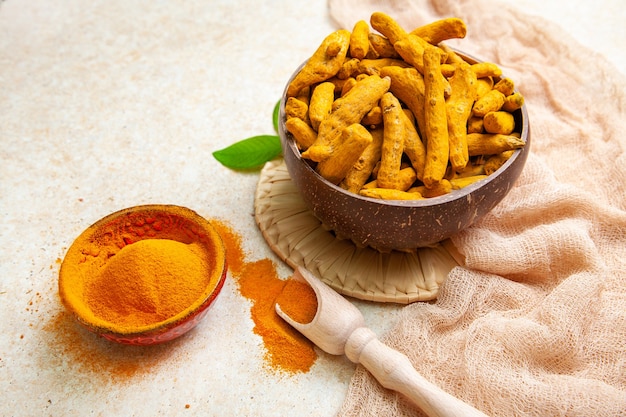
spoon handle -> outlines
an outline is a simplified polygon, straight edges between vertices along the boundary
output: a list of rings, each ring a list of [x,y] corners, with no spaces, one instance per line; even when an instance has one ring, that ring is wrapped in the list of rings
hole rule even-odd
[[[347,341],[345,348],[346,356],[353,362],[362,364],[379,382],[384,387],[402,393],[430,417],[487,417],[485,414],[468,404],[449,394],[427,380],[417,372],[407,357],[403,354],[393,349],[379,341],[374,332],[367,328],[363,327],[354,331]]]

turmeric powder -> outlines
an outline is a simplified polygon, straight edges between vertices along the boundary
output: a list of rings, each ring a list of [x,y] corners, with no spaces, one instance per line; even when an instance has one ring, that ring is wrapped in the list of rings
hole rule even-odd
[[[84,296],[86,306],[90,308],[96,318],[130,330],[138,328],[163,321],[183,311],[197,299],[209,283],[210,277],[206,272],[208,265],[208,260],[197,243],[187,244],[167,239],[145,239],[125,247],[111,258],[101,273],[86,282]]]
[[[64,258],[59,275],[59,294],[64,305],[78,317],[80,321],[99,333],[121,335],[125,336],[148,332],[159,331],[176,322],[184,319],[203,304],[223,279],[226,267],[223,245],[219,236],[209,222],[190,210],[182,207],[152,205],[126,209],[106,217],[85,230],[75,241]]]
[[[265,359],[272,369],[278,369],[294,373],[308,371],[316,359],[317,355],[311,342],[280,318],[275,311],[276,300],[285,287],[286,282],[278,277],[274,265],[270,259],[265,258],[255,262],[246,262],[243,270],[237,281],[241,294],[252,301],[251,314],[255,325],[253,331],[262,337],[266,351]],[[300,309],[302,304],[292,303],[293,309]],[[287,307],[284,302],[281,306]]]
[[[282,310],[290,312],[290,316],[304,320],[314,315],[313,309],[317,310],[317,301],[314,293],[299,288],[291,287],[290,280],[281,280],[277,275],[274,263],[267,258],[252,262],[247,261],[241,245],[241,238],[227,224],[215,221],[214,225],[219,232],[226,247],[227,261],[231,273],[241,294],[252,302],[250,313],[254,322],[254,332],[261,337],[266,351],[265,358],[266,363],[270,369],[292,373],[307,372],[315,362],[317,356],[313,343],[285,322],[275,311],[275,306],[277,298],[289,285],[290,295],[282,298],[280,302]]]
[[[318,305],[316,295],[313,289],[305,282],[294,279],[288,279],[282,291],[276,301],[276,304],[280,305],[282,311],[292,319],[299,323],[306,324],[311,322],[314,318],[317,312]]]

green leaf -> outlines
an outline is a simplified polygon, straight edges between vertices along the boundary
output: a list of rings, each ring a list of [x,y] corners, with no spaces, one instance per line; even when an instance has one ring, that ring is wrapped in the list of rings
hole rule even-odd
[[[237,170],[253,169],[259,167],[278,156],[282,151],[279,137],[275,135],[259,135],[242,140],[231,145],[226,148],[213,152],[213,156],[223,165],[229,168]]]
[[[281,100],[279,100],[276,104],[273,110],[273,124],[275,132],[278,134],[279,132],[278,126],[279,112]]]

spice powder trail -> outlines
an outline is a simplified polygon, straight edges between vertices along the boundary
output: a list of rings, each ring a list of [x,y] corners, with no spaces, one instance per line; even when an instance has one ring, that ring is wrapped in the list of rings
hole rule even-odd
[[[292,373],[303,372],[308,372],[317,358],[313,343],[289,325],[275,313],[276,300],[283,291],[290,280],[283,280],[278,277],[274,263],[269,259],[263,259],[252,262],[247,261],[241,245],[241,238],[225,223],[213,220],[212,223],[219,233],[226,248],[226,255],[229,271],[237,284],[240,294],[252,302],[251,315],[255,325],[254,332],[262,337],[266,351],[265,360],[267,365],[273,369]],[[287,308],[295,317],[312,317],[310,310],[317,307],[317,302],[314,291],[298,291],[298,287],[290,288],[290,296],[281,298],[281,307]]]

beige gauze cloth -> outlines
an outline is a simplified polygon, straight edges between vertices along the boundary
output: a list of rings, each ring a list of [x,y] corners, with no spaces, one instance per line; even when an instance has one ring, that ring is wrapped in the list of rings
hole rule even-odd
[[[464,40],[445,42],[473,56],[500,64],[505,76],[513,79],[527,102],[532,138],[531,152],[523,173],[506,198],[493,211],[475,225],[451,239],[465,258],[465,264],[450,271],[435,303],[415,303],[403,308],[397,323],[380,339],[407,355],[420,374],[448,392],[492,416],[626,416],[626,79],[605,58],[582,46],[555,24],[520,12],[512,6],[487,0],[328,0],[331,16],[339,26],[351,30],[356,20],[368,20],[372,12],[382,10],[408,30],[450,15],[464,19],[469,30]],[[358,366],[339,416],[424,416],[399,394],[381,388],[368,372]]]

